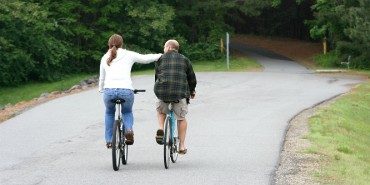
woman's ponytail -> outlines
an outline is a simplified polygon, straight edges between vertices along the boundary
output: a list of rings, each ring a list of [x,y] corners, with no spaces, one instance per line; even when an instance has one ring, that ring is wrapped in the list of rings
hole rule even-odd
[[[109,39],[108,41],[108,45],[110,50],[110,55],[108,59],[107,60],[107,65],[110,66],[110,65],[113,59],[114,60],[117,56],[117,52],[118,48],[121,48],[123,44],[123,40],[121,36],[117,34],[113,34]]]
[[[117,54],[117,48],[118,47],[114,46],[110,49],[110,55],[108,59],[107,60],[107,64],[109,67],[113,59],[115,59]]]

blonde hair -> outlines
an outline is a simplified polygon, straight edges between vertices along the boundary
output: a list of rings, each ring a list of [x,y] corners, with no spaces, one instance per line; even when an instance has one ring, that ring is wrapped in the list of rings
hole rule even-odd
[[[108,41],[108,45],[110,50],[110,55],[108,59],[107,60],[107,64],[109,67],[113,59],[115,59],[117,55],[117,49],[122,47],[123,43],[123,39],[122,36],[121,36],[117,34],[113,34],[109,39]]]
[[[165,46],[167,46],[173,50],[174,50],[178,51],[179,49],[179,45],[178,41],[174,40],[168,40],[165,44]]]

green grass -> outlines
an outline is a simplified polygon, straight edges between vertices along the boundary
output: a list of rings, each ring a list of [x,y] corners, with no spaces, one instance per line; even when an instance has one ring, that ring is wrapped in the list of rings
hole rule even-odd
[[[229,69],[227,69],[226,59],[222,59],[211,61],[192,61],[193,68],[195,72],[241,72],[254,71],[258,70],[262,68],[262,66],[254,60],[245,57],[237,56],[231,56],[229,62]],[[154,75],[154,70],[152,69],[145,69],[147,70],[137,71],[133,72],[134,75]]]
[[[344,65],[337,65],[341,62],[339,61],[344,61],[344,59],[340,59],[334,52],[330,52],[327,54],[320,54],[313,57],[315,62],[317,66],[316,65],[315,69],[336,69],[347,70],[342,74],[352,75],[365,76],[369,78],[370,78],[370,70],[352,69],[351,70],[351,65],[349,70],[346,69],[348,68]]]
[[[33,82],[23,85],[16,87],[2,87],[0,90],[0,106],[3,106],[9,103],[13,104],[13,105],[19,102],[24,101],[28,101],[38,97],[43,93],[49,93],[54,91],[65,90],[70,88],[74,85],[78,84],[80,81],[88,78],[94,76],[91,74],[82,74],[78,75],[71,75],[67,77],[62,80],[54,82]]]
[[[337,55],[333,52],[330,52],[326,54],[320,54],[314,57],[314,59],[317,65],[324,68],[337,68],[336,63],[337,62],[340,60]],[[342,66],[343,68],[346,66]]]
[[[320,164],[322,172],[313,174],[321,184],[357,184],[355,185],[368,184],[370,181],[370,82],[360,85],[333,103],[330,107],[325,109],[319,114],[310,118],[310,128],[311,132],[308,137],[315,145],[306,152],[310,153],[314,152],[323,157]]]
[[[195,72],[227,72],[225,71],[232,72],[240,72],[253,71],[257,70],[261,68],[261,65],[254,60],[245,57],[235,56],[231,56],[229,62],[229,69],[228,71],[227,66],[226,59],[221,59],[213,61],[194,61],[193,63],[193,67]]]
[[[132,75],[136,76],[137,75],[154,75],[154,69],[143,69],[145,70],[136,71],[132,72]]]

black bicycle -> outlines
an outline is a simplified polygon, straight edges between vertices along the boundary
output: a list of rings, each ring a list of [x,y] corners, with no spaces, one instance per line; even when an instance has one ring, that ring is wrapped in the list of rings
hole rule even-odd
[[[118,114],[117,118],[114,123],[113,127],[112,146],[112,156],[113,168],[115,171],[119,170],[120,164],[122,159],[122,164],[126,165],[127,164],[128,150],[128,146],[126,143],[126,139],[124,135],[125,131],[125,130],[123,122],[121,110],[121,105],[126,101],[123,99],[117,98],[119,99],[112,99],[111,101],[116,104],[116,109],[118,110]],[[145,90],[139,90],[135,89],[133,94],[137,94],[139,92],[145,92]]]
[[[178,157],[179,147],[179,141],[177,124],[177,120],[174,115],[174,113],[172,109],[172,105],[170,105],[170,110],[167,115],[164,124],[164,130],[165,130],[163,138],[164,148],[164,165],[166,169],[168,169],[170,164],[170,158],[173,163],[175,163]]]

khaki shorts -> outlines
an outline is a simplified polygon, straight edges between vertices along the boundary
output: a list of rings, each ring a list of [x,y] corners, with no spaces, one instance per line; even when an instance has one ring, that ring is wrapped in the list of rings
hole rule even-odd
[[[176,119],[179,120],[184,120],[186,115],[188,111],[188,105],[186,99],[182,99],[178,102],[180,103],[171,103],[172,106],[172,110],[174,111]],[[156,104],[156,108],[157,112],[164,113],[162,114],[167,114],[169,110],[169,105],[170,103],[166,103],[163,101],[159,99],[158,99]]]

